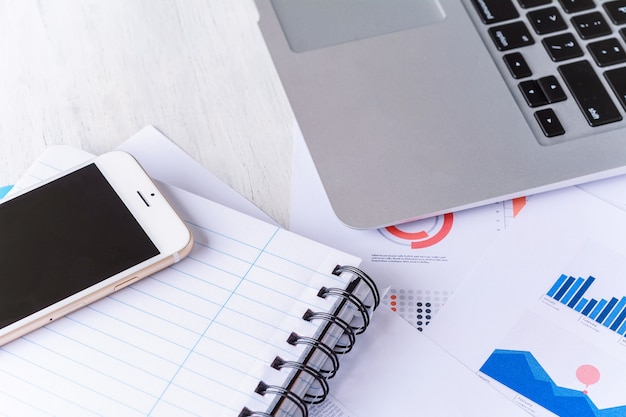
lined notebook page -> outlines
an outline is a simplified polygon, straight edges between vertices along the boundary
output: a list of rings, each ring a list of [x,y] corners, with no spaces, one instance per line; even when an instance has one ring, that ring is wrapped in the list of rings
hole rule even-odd
[[[346,279],[329,274],[337,264],[358,265],[358,259],[175,188],[162,184],[161,188],[193,232],[196,242],[189,257],[171,267],[0,348],[0,416],[212,416],[236,416],[244,405],[261,411],[274,399],[253,393],[260,379],[270,384],[280,384],[288,377],[287,370],[275,371],[269,365],[277,354],[287,360],[296,360],[302,353],[301,348],[286,344],[290,332],[313,336],[318,324],[304,321],[301,316],[308,307],[325,312],[332,309],[332,300],[316,297],[320,287],[346,287]]]

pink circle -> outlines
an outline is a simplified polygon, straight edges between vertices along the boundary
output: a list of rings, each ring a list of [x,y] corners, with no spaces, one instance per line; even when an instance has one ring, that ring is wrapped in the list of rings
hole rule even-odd
[[[576,376],[579,381],[583,383],[587,386],[594,384],[598,382],[600,378],[600,374],[599,370],[595,367],[591,365],[581,365],[576,371]]]

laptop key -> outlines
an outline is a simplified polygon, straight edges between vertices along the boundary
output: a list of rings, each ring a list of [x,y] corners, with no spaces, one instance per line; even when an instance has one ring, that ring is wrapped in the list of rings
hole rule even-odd
[[[605,72],[604,74],[612,89],[616,95],[619,101],[626,111],[626,67],[621,67],[623,68],[619,68]]]
[[[551,3],[552,0],[518,0],[518,2],[522,8],[530,8],[539,6]]]
[[[505,54],[503,58],[513,78],[518,79],[528,77],[532,75],[532,70],[531,70],[522,54],[518,52],[512,52],[514,53]]]
[[[558,35],[542,39],[542,42],[551,59],[556,62],[582,56],[584,53],[571,32]]]
[[[488,31],[498,50],[504,51],[534,44],[534,41],[524,22],[519,21],[508,24],[492,27]]]
[[[472,0],[473,3],[483,23],[490,24],[500,22],[517,18],[519,15],[515,6],[511,0]]]
[[[580,61],[572,63],[565,64],[558,67],[559,72],[590,126],[594,127],[622,120],[620,113],[600,80],[596,74],[591,64],[587,61]]]
[[[547,76],[541,78],[537,80],[538,85],[549,103],[553,103],[563,101],[567,99],[567,97],[563,89],[555,76]]]
[[[574,16],[571,20],[572,24],[576,29],[582,39],[590,39],[611,34],[612,32],[611,28],[606,21],[600,12],[594,12],[592,13]]]
[[[603,6],[609,17],[616,25],[626,24],[626,0],[618,0],[614,1],[609,1],[604,3]]]
[[[527,17],[536,33],[539,34],[545,34],[567,29],[567,24],[556,7],[550,7],[545,9],[535,10],[527,13]]]
[[[574,13],[585,10],[591,9],[595,7],[595,4],[593,0],[559,0],[564,9],[568,13]]]
[[[562,135],[566,132],[562,125],[560,121],[556,115],[553,109],[547,108],[538,111],[534,113],[535,118],[539,124],[543,132],[546,137],[552,137]]]
[[[529,80],[520,83],[519,86],[521,92],[528,105],[531,107],[538,107],[544,105],[548,103],[547,99],[539,85],[536,80]]]
[[[610,38],[600,41],[591,43],[587,45],[588,49],[598,66],[603,67],[613,65],[624,62],[626,62],[626,53],[623,49],[618,40],[614,38]]]

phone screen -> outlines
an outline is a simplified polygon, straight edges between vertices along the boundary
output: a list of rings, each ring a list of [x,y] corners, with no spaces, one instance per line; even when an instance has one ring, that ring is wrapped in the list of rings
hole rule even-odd
[[[159,254],[158,250],[94,163],[0,205],[0,329],[137,264]]]

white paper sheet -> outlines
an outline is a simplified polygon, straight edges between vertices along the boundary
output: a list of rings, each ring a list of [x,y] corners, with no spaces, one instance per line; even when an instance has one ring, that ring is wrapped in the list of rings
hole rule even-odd
[[[251,202],[228,186],[155,128],[148,125],[117,148],[127,152],[135,157],[150,176],[155,179],[191,192],[266,222],[277,225],[277,223]],[[38,158],[15,186],[9,192],[13,193],[33,185],[42,180],[79,164],[95,156],[76,148],[61,145],[47,148],[42,155]]]
[[[264,221],[276,225],[277,222],[240,194],[228,186],[155,128],[149,125],[120,145],[118,149],[128,152],[136,158],[152,178],[188,191]]]
[[[580,185],[578,187],[616,207],[626,211],[626,175],[623,175],[611,178]]]

